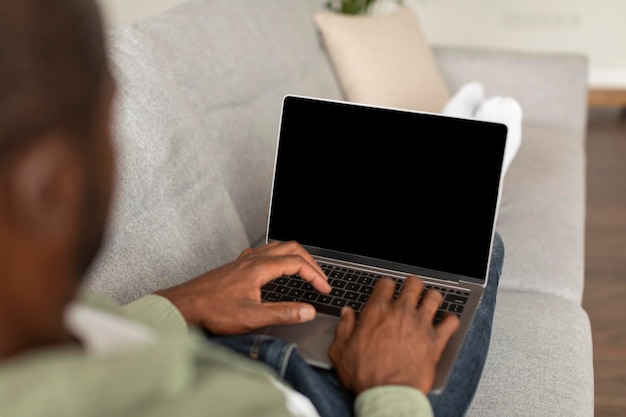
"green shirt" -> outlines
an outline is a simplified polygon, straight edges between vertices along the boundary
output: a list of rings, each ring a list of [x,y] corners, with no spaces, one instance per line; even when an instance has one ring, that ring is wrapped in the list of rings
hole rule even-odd
[[[80,300],[93,307],[135,320],[153,329],[158,334],[155,342],[129,349],[120,353],[102,357],[90,355],[78,347],[69,346],[30,352],[0,363],[0,417],[60,416],[64,417],[111,416],[151,417],[192,416],[290,416],[285,395],[272,381],[278,378],[271,368],[263,364],[244,357],[209,341],[194,329],[189,329],[179,311],[165,298],[152,294],[122,307],[90,293],[83,293]],[[432,416],[432,410],[426,396],[416,389],[400,386],[385,386],[371,389],[358,396],[355,404],[356,416]]]

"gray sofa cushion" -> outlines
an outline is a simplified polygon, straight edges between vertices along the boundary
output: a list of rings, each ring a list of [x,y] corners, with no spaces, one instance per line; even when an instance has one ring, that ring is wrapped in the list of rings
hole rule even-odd
[[[502,288],[558,295],[577,304],[581,304],[584,282],[585,155],[581,132],[565,126],[535,122],[524,123],[522,145],[508,172],[503,185],[504,189],[497,227],[506,245],[507,253],[501,283]]]
[[[119,92],[115,104],[115,142],[118,160],[117,190],[113,204],[111,222],[104,248],[88,277],[87,285],[96,291],[125,303],[158,289],[176,284],[234,259],[249,244],[243,224],[231,199],[220,172],[219,156],[197,124],[194,113],[180,92],[159,50],[132,27],[119,27],[110,34],[110,50]]]
[[[592,416],[594,411],[593,396],[594,385],[591,332],[588,316],[580,306],[555,296],[519,292],[499,289],[490,349],[481,380],[467,417],[538,416],[586,417]]]
[[[341,94],[312,22],[312,13],[322,5],[311,2],[296,2],[290,0],[253,1],[215,0],[186,4],[158,17],[138,23],[135,28],[158,49],[175,77],[182,96],[194,110],[203,133],[216,147],[216,154],[213,160],[224,177],[230,195],[243,222],[251,242],[255,244],[265,238],[271,184],[282,97],[287,93],[339,98]]]
[[[435,54],[444,77],[453,92],[469,81],[479,81],[484,84],[487,96],[496,95],[511,96],[518,100],[523,110],[522,144],[504,180],[502,200],[497,227],[506,245],[507,253],[501,281],[501,288],[557,295],[580,304],[582,299],[584,274],[585,159],[587,61],[585,56],[553,54],[536,54],[465,48],[448,48],[434,47]]]
[[[435,47],[434,52],[444,77],[453,92],[466,83],[472,81],[484,82],[487,95],[508,95],[516,98],[523,108],[525,120],[532,120],[543,123],[555,123],[568,126],[574,129],[585,131],[587,115],[587,90],[588,60],[584,55],[547,53],[534,53],[455,47]]]

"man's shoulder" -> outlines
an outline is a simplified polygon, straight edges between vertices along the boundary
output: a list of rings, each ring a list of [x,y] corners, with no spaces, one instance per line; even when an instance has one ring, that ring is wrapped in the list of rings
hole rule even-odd
[[[206,415],[207,410],[223,411],[223,415],[247,417],[253,409],[265,410],[259,415],[287,416],[284,395],[270,383],[270,375],[232,364],[234,358],[218,349],[203,348],[189,338],[161,338],[156,342],[113,355],[96,357],[87,354],[77,347],[69,347],[49,349],[25,355],[0,366],[0,392],[12,393],[10,401],[0,402],[0,416],[46,415],[83,416],[93,412],[99,415],[114,415],[140,417],[157,417],[175,415],[192,417]],[[252,393],[243,398],[241,392]]]
[[[187,324],[184,318],[175,306],[168,300],[163,297],[153,294],[149,294],[134,301],[123,305],[118,303],[114,300],[99,294],[87,288],[82,288],[78,293],[74,300],[78,303],[104,313],[112,314],[123,317],[147,326],[153,330],[162,333],[181,335],[186,334],[188,330]]]

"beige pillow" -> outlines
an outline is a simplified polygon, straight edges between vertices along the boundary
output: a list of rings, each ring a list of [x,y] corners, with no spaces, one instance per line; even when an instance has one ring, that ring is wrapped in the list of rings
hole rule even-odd
[[[397,11],[380,15],[348,15],[325,11],[316,12],[314,20],[320,32],[330,58],[348,101],[382,106],[440,113],[450,97],[450,93],[438,68],[431,48],[423,34],[415,11],[408,7],[401,7]]]

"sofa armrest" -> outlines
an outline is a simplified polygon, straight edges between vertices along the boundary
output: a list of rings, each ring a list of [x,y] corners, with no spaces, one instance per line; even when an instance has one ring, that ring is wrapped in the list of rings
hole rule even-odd
[[[524,111],[524,119],[529,120],[566,125],[577,130],[585,130],[587,120],[588,68],[588,61],[585,56],[576,54],[536,53],[518,51],[514,52],[487,49],[441,46],[434,46],[434,52],[443,75],[452,93],[466,83],[472,81],[480,81],[485,87],[487,95],[505,95],[517,98]]]

